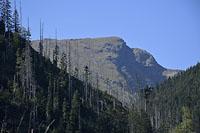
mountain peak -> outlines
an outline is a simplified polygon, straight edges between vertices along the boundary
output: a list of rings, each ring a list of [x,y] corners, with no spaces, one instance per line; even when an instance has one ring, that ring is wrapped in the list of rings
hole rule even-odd
[[[99,38],[72,39],[57,40],[57,43],[60,49],[59,54],[59,59],[61,59],[62,53],[68,54],[69,48],[70,43],[71,57],[71,66],[73,66],[72,70],[74,71],[75,68],[78,68],[80,75],[85,73],[83,67],[88,66],[91,73],[90,76],[94,81],[97,74],[99,74],[99,86],[102,90],[107,91],[111,94],[119,99],[119,100],[127,103],[131,101],[130,99],[131,97],[129,92],[135,92],[137,88],[142,88],[147,85],[154,85],[164,80],[169,76],[173,76],[175,72],[171,71],[165,71],[169,69],[166,69],[158,64],[152,55],[148,52],[144,50],[137,48],[132,49],[126,45],[126,42],[122,38],[118,37],[103,37]],[[43,55],[49,58],[53,59],[53,51],[55,48],[55,41],[50,39],[45,39],[43,42],[44,48]],[[38,51],[39,41],[32,41],[32,47]],[[122,97],[120,94],[124,93],[122,88],[126,89],[126,96]]]
[[[145,50],[138,48],[132,48],[133,52],[134,55],[137,62],[143,64],[145,66],[153,66],[158,65],[158,64],[155,59],[150,53]]]

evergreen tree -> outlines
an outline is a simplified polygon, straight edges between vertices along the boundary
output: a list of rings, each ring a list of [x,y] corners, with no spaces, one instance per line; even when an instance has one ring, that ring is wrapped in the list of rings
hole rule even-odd
[[[88,95],[88,84],[89,80],[88,82],[89,78],[89,70],[88,66],[85,66],[84,71],[84,75],[85,89],[84,87],[85,100],[87,103]]]
[[[72,133],[76,133],[80,132],[80,102],[79,95],[78,91],[75,91],[74,96],[73,94],[72,105],[70,115],[70,130]]]
[[[18,11],[16,7],[16,1],[14,1],[14,5],[13,20],[13,25],[14,31],[13,38],[13,42],[17,49],[19,47],[20,43],[20,36],[19,32],[21,31],[20,27],[19,16]]]
[[[4,35],[5,31],[5,10],[4,12],[5,8],[5,0],[0,0],[0,35]]]
[[[3,8],[3,4],[4,0],[0,0],[0,16],[2,16]]]
[[[63,105],[62,113],[63,113],[62,119],[63,117],[63,122],[64,132],[67,133],[69,132],[69,128],[70,124],[69,121],[70,123],[69,118],[69,114],[70,116],[69,112],[70,114],[69,109],[69,104],[67,102],[66,98],[64,98]]]
[[[2,19],[1,17],[0,20],[0,35],[3,36],[4,36],[5,30],[5,24],[3,20]]]
[[[152,130],[151,123],[149,117],[145,111],[144,110],[140,110],[139,113],[135,108],[131,108],[133,109],[130,109],[129,116],[129,127],[130,133],[150,133],[154,132]]]
[[[0,14],[1,18],[5,23],[5,0],[0,0]]]
[[[63,72],[67,72],[67,55],[64,53],[63,52],[61,58],[60,63],[60,67],[62,71]]]
[[[14,1],[14,6],[13,19],[14,32],[18,33],[20,30],[20,25],[19,18],[19,14],[16,7],[16,1]]]
[[[60,113],[59,115],[60,111],[59,113],[60,110],[59,109],[59,103],[60,105],[59,100],[59,93],[60,89],[58,84],[58,80],[55,78],[53,81],[53,111],[56,117],[59,117]]]
[[[11,4],[10,0],[5,0],[3,7],[3,15],[2,16],[5,23],[6,28],[9,33],[11,32],[12,26],[12,13]]]
[[[53,63],[56,67],[57,66],[59,53],[59,49],[58,45],[56,45],[54,50],[53,53]]]
[[[27,32],[25,29],[25,37],[28,42],[29,43],[30,43],[31,35],[31,33],[29,25],[29,17],[28,19],[28,23]],[[22,34],[23,34],[23,33],[22,32]]]
[[[182,111],[181,109],[182,113],[182,122],[178,125],[176,127],[172,132],[173,133],[191,133],[195,132],[193,131],[192,116],[190,111],[188,107],[182,107]]]
[[[47,122],[51,122],[53,115],[53,98],[52,91],[53,89],[51,88],[53,88],[51,79],[51,77],[49,81],[48,92],[47,101],[46,112]]]
[[[40,37],[39,48],[39,52],[42,56],[43,54],[43,25],[40,20]]]
[[[42,56],[43,54],[43,44],[41,40],[39,43],[39,52]]]

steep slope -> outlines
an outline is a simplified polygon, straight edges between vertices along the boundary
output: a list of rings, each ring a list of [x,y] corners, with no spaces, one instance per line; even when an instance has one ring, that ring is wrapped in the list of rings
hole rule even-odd
[[[137,48],[133,48],[132,51],[133,49],[133,53],[137,62],[148,68],[151,68],[153,73],[157,71],[160,71],[157,76],[161,79],[165,78],[164,79],[171,77],[172,77],[178,73],[178,72],[182,72],[179,70],[177,70],[167,69],[163,67],[159,64],[157,62],[153,56],[151,54],[144,50]]]
[[[121,38],[117,37],[108,37],[106,38],[96,38],[92,39],[88,38],[84,39],[59,40],[45,39],[43,42],[43,55],[49,58],[53,59],[53,50],[55,49],[56,43],[59,48],[60,52],[59,51],[60,59],[63,53],[68,55],[70,50],[71,59],[70,61],[73,67],[72,70],[76,71],[75,68],[78,68],[80,77],[80,79],[82,74],[83,76],[85,66],[88,66],[91,73],[90,78],[91,83],[95,83],[97,74],[99,76],[99,80],[100,88],[107,91],[108,93],[113,95],[121,101],[130,102],[131,98],[130,93],[135,92],[137,88],[142,88],[147,85],[154,85],[163,81],[166,77],[165,73],[167,70],[158,64],[155,60],[152,55],[151,55],[145,51],[138,49],[132,49],[127,46],[125,42]],[[39,51],[39,41],[32,41],[32,46],[35,50]],[[171,74],[170,70],[167,72]],[[176,70],[173,75],[177,73]]]
[[[151,122],[153,126],[157,131],[158,132],[167,132],[171,131],[178,132],[192,132],[199,133],[200,131],[200,63],[198,63],[198,64],[181,73],[174,77],[167,80],[155,88],[149,88],[145,89],[144,97],[144,100],[137,101],[139,102],[143,101],[142,105],[148,105],[145,107],[148,113],[151,118]]]
[[[128,133],[128,117],[127,119],[128,112],[116,98],[104,93],[98,89],[98,83],[94,89],[89,83],[80,81],[72,75],[69,75],[66,71],[66,67],[64,63],[62,69],[57,68],[56,61],[51,62],[50,60],[43,57],[30,46],[30,42],[19,36],[18,37],[9,39],[0,34],[0,60],[1,58],[0,67],[0,110],[1,132],[11,132],[15,133],[18,132],[22,133],[33,132],[58,132],[62,133],[66,132],[99,133],[110,133],[112,132],[119,133],[123,132]]]

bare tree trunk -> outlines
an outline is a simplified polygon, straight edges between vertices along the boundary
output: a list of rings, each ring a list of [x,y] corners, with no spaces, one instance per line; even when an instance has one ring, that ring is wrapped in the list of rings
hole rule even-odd
[[[71,43],[69,40],[68,53],[68,83],[69,81],[68,85],[69,97],[69,102],[70,104],[72,95],[71,92],[72,94],[71,90]]]
[[[79,51],[79,44],[78,40],[76,41],[77,47],[77,70],[78,68],[77,75],[78,80],[79,78],[79,72],[80,68],[79,63],[80,58]]]
[[[6,123],[7,119],[7,108],[8,108],[6,104],[5,109],[5,111],[4,118],[2,122],[1,131],[1,133],[5,133],[6,131],[7,121]]]
[[[51,121],[47,127],[45,131],[45,133],[47,133],[50,127],[55,121],[55,119]]]
[[[96,95],[97,109],[97,113],[99,117],[99,76],[97,72],[96,79]]]
[[[84,71],[85,71],[84,76],[85,88],[84,86],[85,90],[84,92],[86,93],[84,93],[85,95],[85,100],[87,103],[88,99],[88,77],[89,73],[88,68],[86,65]]]
[[[19,124],[17,128],[17,131],[16,132],[18,133],[23,120],[26,112],[25,110],[20,120]]]

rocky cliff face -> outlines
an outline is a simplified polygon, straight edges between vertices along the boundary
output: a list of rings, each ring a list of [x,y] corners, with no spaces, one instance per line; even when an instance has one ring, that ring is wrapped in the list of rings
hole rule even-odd
[[[109,37],[105,38],[98,38],[90,39],[92,38],[81,39],[61,40],[45,39],[43,42],[43,55],[48,58],[52,59],[53,54],[56,44],[59,46],[59,57],[61,58],[62,54],[64,53],[68,55],[70,49],[71,60],[72,66],[72,71],[78,68],[78,77],[83,80],[84,67],[87,66],[89,67],[90,74],[89,78],[91,83],[95,86],[97,82],[97,78],[98,76],[99,88],[113,95],[120,100],[127,103],[132,99],[132,95],[129,95],[134,92],[138,89],[142,88],[147,85],[154,85],[162,81],[168,77],[175,75],[178,71],[173,70],[169,70],[165,68],[158,64],[152,55],[144,50],[136,48],[131,49],[126,45],[125,41],[120,38],[116,37]],[[32,47],[38,51],[39,45],[39,40],[35,41],[32,41]]]

